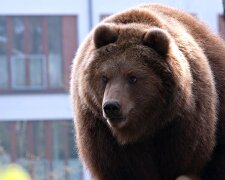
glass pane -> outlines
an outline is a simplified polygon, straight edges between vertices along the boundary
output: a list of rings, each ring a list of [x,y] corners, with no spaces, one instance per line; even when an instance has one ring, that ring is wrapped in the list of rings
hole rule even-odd
[[[26,68],[26,63],[25,56],[21,56],[17,55],[19,56],[13,56],[12,59],[12,72],[13,78],[12,76],[13,81],[12,84],[13,88],[18,88],[25,87],[26,83],[26,72],[25,74]]]
[[[30,78],[30,87],[33,88],[39,88],[44,87],[45,82],[44,84],[45,67],[45,61],[44,56],[40,55],[30,55],[29,58],[30,66],[29,70]]]
[[[1,55],[0,53],[0,78],[1,76],[0,81],[0,89],[6,89],[8,85],[8,76],[7,63],[7,59],[6,55]]]
[[[16,163],[20,164],[21,165],[25,168],[28,169],[30,165],[30,162],[29,162],[31,155],[29,151],[27,136],[28,127],[27,125],[27,121],[16,121],[15,124],[16,135],[15,139],[16,147]]]
[[[10,154],[10,143],[9,145],[10,140],[9,139],[10,135],[9,130],[9,123],[7,122],[0,122],[0,165],[5,165],[9,163],[10,163],[11,159]]]
[[[11,62],[12,78],[12,87],[15,88],[24,88],[26,85],[26,61],[24,51],[24,38],[25,40],[24,34],[25,28],[24,21],[23,17],[13,17],[13,51],[12,49],[13,54],[11,58]]]
[[[64,139],[64,128],[63,123],[65,122],[59,121],[60,122],[54,121],[56,122],[53,122],[52,130],[53,146],[53,161],[52,163],[53,167],[52,172],[54,180],[55,178],[64,179],[65,173],[65,164],[64,157],[65,141],[67,141],[67,139]]]
[[[44,121],[36,121],[32,123],[34,128],[33,130],[34,140],[34,161],[34,172],[33,177],[32,179],[36,180],[41,179],[45,180],[48,172],[47,171],[46,165],[47,167],[46,152],[46,145],[45,147],[46,141],[46,135]]]
[[[62,81],[63,83],[62,78],[62,66],[61,55],[57,54],[52,54],[50,53],[48,57],[49,63],[49,72],[50,86],[55,88],[60,87],[62,87],[63,86]]]
[[[48,17],[48,42],[49,54],[48,58],[49,62],[49,70],[48,68],[49,74],[49,81],[50,87],[56,88],[58,87],[62,87],[62,81],[63,83],[62,76],[62,65],[61,46],[61,21],[60,17],[55,17],[51,16],[53,17]]]
[[[0,16],[0,55],[5,55],[6,53],[7,43],[8,39],[7,38],[6,23],[6,18],[4,16]]]
[[[37,121],[35,122],[34,123],[34,127],[36,127],[32,130],[34,130],[34,141],[37,143],[34,143],[34,149],[35,155],[38,159],[42,159],[45,158],[45,135],[44,122],[42,121]],[[40,145],[41,143],[41,147]]]
[[[31,50],[31,54],[40,54],[44,53],[42,51],[43,48],[41,40],[42,42],[42,29],[40,21],[40,17],[36,17],[36,16],[34,17],[30,17],[29,20],[29,24],[30,38]]]
[[[44,66],[45,68],[45,58],[42,51],[42,29],[40,19],[40,17],[35,16],[33,17],[29,17],[29,32],[31,48],[30,54],[28,58],[30,67],[29,70],[30,81],[29,84],[30,88],[43,88],[45,83],[44,81],[45,73]]]
[[[68,136],[69,140],[69,154],[70,158],[78,158],[77,152],[79,151],[76,149],[75,138],[74,134],[75,134],[74,122],[72,121],[67,122],[69,123],[69,129],[68,134],[69,132]]]
[[[27,154],[27,144],[26,140],[27,134],[26,135],[27,131],[27,122],[25,121],[17,121],[16,124],[16,131],[17,137],[16,135],[17,139],[16,141],[17,145],[17,157],[18,159],[23,158],[23,159],[27,156],[26,152]]]
[[[14,30],[13,34],[14,32],[13,39],[13,53],[19,54],[23,54],[24,44],[24,35],[25,27],[24,22],[22,17],[14,17],[13,20],[13,25],[14,29],[12,30]]]
[[[49,52],[52,53],[57,54],[61,54],[61,21],[60,17],[54,16],[52,16],[47,18],[48,20],[48,42]]]
[[[53,157],[55,159],[59,159],[60,149],[59,145],[61,144],[58,142],[59,134],[60,130],[58,125],[59,123],[54,122],[52,126],[53,140],[53,150],[54,148]]]
[[[0,88],[3,89],[7,88],[8,84],[8,74],[7,67],[8,69],[7,62],[7,51],[6,53],[7,44],[8,38],[7,40],[6,23],[6,18],[2,16],[0,16],[0,78]]]

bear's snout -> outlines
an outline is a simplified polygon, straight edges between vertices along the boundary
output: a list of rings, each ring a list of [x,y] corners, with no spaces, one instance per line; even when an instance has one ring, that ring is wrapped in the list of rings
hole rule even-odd
[[[105,114],[107,118],[112,119],[110,118],[115,118],[119,116],[121,116],[120,108],[120,104],[119,103],[115,101],[110,101],[112,102],[108,102],[104,103],[103,108]]]
[[[120,106],[119,102],[115,101],[108,101],[103,104],[103,114],[105,118],[109,121],[110,121],[110,124],[116,124],[121,122],[122,120],[121,105]]]

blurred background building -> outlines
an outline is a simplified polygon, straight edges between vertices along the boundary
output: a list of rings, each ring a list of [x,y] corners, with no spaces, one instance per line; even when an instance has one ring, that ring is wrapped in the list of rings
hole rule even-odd
[[[12,163],[17,163],[25,167],[33,179],[42,180],[54,179],[55,180],[74,180],[89,179],[85,171],[77,157],[77,153],[74,138],[73,118],[71,104],[69,96],[69,91],[70,67],[77,48],[90,30],[103,18],[111,14],[142,3],[147,3],[151,2],[167,4],[184,10],[192,14],[210,26],[213,31],[225,37],[225,26],[223,16],[223,7],[222,0],[207,1],[203,0],[157,0],[153,1],[137,0],[110,0],[106,1],[100,0],[32,0],[0,0],[0,114],[0,166]]]

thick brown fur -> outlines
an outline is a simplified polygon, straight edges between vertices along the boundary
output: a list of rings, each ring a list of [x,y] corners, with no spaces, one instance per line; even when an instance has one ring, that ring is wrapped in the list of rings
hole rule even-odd
[[[153,4],[133,8],[107,18],[91,32],[79,49],[72,68],[71,90],[75,115],[76,139],[80,157],[90,172],[93,179],[102,180],[122,180],[126,179],[133,180],[169,180],[187,178],[183,175],[191,174],[190,179],[196,179],[191,177],[199,177],[204,180],[225,180],[225,74],[225,44],[220,38],[212,33],[205,25],[189,15],[179,10],[164,6]],[[111,99],[115,99],[120,103],[123,120],[120,126],[112,124],[103,111],[103,104]],[[129,84],[126,78],[134,77],[138,79]]]

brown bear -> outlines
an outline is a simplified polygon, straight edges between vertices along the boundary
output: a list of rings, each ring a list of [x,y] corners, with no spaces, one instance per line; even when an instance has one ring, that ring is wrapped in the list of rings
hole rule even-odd
[[[75,116],[76,139],[80,158],[88,169],[93,179],[102,180],[160,180],[193,179],[199,177],[204,180],[225,180],[225,174],[225,44],[220,38],[212,33],[204,24],[193,17],[177,9],[155,4],[139,6],[111,16],[102,21],[88,36],[77,52],[72,69],[71,91]]]

